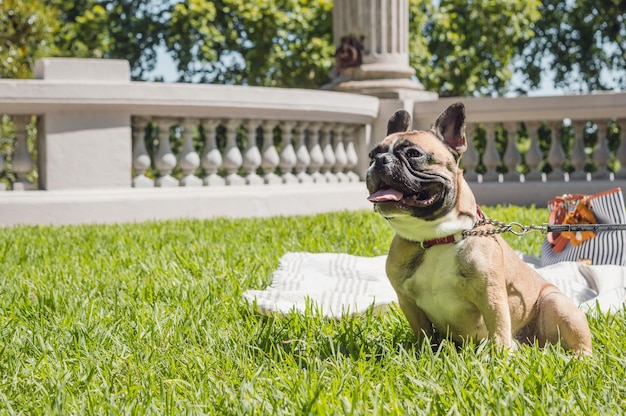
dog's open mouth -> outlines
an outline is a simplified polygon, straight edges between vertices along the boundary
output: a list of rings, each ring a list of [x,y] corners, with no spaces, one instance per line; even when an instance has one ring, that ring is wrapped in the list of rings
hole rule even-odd
[[[398,190],[388,187],[384,187],[373,193],[368,198],[368,200],[373,203],[393,202],[410,207],[415,207],[419,208],[431,206],[438,201],[443,193],[443,187],[439,184],[435,183],[424,187],[414,194],[406,194]]]

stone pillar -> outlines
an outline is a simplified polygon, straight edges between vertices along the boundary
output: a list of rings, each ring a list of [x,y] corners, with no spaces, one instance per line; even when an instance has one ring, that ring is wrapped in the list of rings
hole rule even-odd
[[[121,188],[131,188],[132,147],[131,124],[131,115],[123,110],[105,112],[79,108],[75,111],[57,111],[53,107],[38,118],[38,144],[39,188],[50,190]],[[37,60],[35,68],[35,77],[43,82],[60,83],[71,83],[71,88],[89,88],[92,84],[130,83],[130,68],[127,61],[121,60],[53,58]]]
[[[409,66],[409,0],[335,0],[333,8],[333,33],[336,50],[333,80],[321,88],[345,92],[358,93],[380,97],[380,108],[378,117],[369,130],[372,141],[368,147],[371,148],[385,137],[389,117],[401,107],[413,115],[414,103],[418,101],[438,101],[438,93],[424,91],[423,87],[414,77],[415,70]]]
[[[335,64],[333,81],[323,88],[349,92],[363,93],[384,98],[399,98],[407,93],[423,92],[423,86],[413,78],[415,71],[409,65],[409,9],[408,0],[335,0],[333,12],[333,33],[336,50]]]

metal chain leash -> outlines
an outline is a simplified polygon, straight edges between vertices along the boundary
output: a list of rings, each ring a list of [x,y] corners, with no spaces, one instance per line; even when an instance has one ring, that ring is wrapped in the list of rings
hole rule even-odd
[[[626,224],[549,224],[545,223],[541,225],[537,225],[533,224],[525,226],[517,222],[513,222],[505,223],[500,221],[487,218],[483,218],[476,223],[474,229],[462,231],[463,238],[474,236],[487,236],[509,232],[515,235],[520,236],[524,235],[532,231],[538,231],[545,234],[549,232],[567,232],[590,231],[611,231],[626,230]],[[492,228],[478,230],[475,228],[484,225],[492,225]]]
[[[483,218],[476,223],[473,229],[463,231],[463,237],[478,236],[488,236],[510,232],[516,235],[520,236],[534,230],[543,231],[543,226],[529,225],[531,226],[525,226],[517,222],[504,223],[500,221],[487,218]],[[483,225],[491,225],[494,227],[479,230],[475,228]]]

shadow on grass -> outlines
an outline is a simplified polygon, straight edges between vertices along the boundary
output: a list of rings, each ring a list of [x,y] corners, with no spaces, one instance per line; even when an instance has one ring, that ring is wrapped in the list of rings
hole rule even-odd
[[[417,341],[400,309],[395,304],[384,314],[375,314],[371,310],[364,314],[356,316],[346,316],[340,319],[326,318],[308,304],[306,312],[293,312],[287,315],[265,316],[249,311],[249,319],[256,320],[257,324],[251,332],[248,345],[254,355],[260,355],[272,361],[290,361],[302,368],[308,368],[311,362],[348,360],[355,361],[364,360],[378,362],[385,362],[399,356],[410,355],[415,361],[421,357],[429,359],[453,349],[457,353],[463,350],[479,352],[485,345],[460,345],[436,333],[432,338]]]

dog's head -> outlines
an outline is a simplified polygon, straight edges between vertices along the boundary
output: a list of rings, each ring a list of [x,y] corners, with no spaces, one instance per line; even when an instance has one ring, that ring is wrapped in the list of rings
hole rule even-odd
[[[407,229],[416,225],[415,220],[422,222],[432,222],[435,227],[451,214],[459,214],[458,201],[459,181],[462,181],[462,172],[459,168],[459,160],[466,148],[465,125],[465,111],[462,102],[449,106],[437,119],[430,131],[412,131],[410,115],[405,110],[399,110],[389,119],[387,137],[370,152],[371,165],[367,173],[366,182],[370,194],[369,200],[375,204],[375,210],[388,220],[390,224],[400,235],[413,240],[418,240],[423,237],[433,238],[432,234],[423,236]],[[430,232],[437,234],[447,232],[441,228]]]

